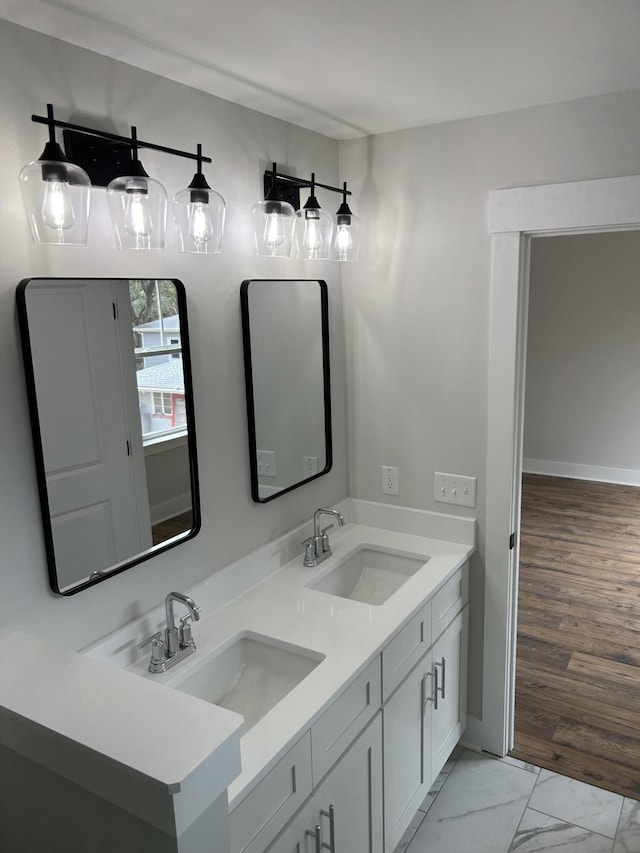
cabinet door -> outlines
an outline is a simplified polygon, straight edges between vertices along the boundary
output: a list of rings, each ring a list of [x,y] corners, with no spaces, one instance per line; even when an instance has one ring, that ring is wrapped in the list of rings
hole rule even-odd
[[[430,651],[409,675],[386,704],[383,710],[385,850],[390,851],[394,850],[429,790],[431,779],[431,741],[429,725],[432,690],[432,659]]]
[[[313,800],[316,807],[316,819],[322,828],[322,841],[329,846],[330,853],[383,853],[382,786],[382,719],[379,713],[337,764],[315,794]],[[333,847],[330,828],[333,821]]]
[[[318,853],[318,845],[322,851],[322,839],[315,836],[316,826],[314,822],[315,809],[311,802],[302,808],[271,846],[267,848],[267,853]]]
[[[383,853],[382,808],[382,729],[381,714],[379,713],[339,761],[305,806],[269,849],[269,853],[318,853],[327,849],[331,853]]]
[[[466,728],[467,649],[468,627],[468,607],[465,607],[433,647],[433,700],[431,704],[431,735],[432,781],[439,773]]]

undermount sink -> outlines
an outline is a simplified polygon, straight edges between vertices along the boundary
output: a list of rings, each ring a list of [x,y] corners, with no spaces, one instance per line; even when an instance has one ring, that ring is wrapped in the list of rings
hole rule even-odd
[[[407,555],[399,552],[387,551],[364,545],[343,560],[329,573],[318,580],[306,585],[310,588],[333,595],[376,606],[384,603],[412,576],[427,563],[430,558],[426,556]]]
[[[172,688],[241,714],[244,718],[243,734],[247,732],[312,671],[324,659],[324,655],[251,632],[243,632],[232,639],[230,643],[208,656],[196,669],[170,683]]]

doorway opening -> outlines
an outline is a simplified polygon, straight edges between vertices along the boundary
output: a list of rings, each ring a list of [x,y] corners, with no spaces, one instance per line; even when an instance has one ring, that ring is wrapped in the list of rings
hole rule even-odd
[[[637,769],[640,758],[640,562],[640,447],[636,427],[640,419],[640,386],[636,378],[640,361],[640,290],[637,285],[640,262],[640,231],[534,239],[531,246],[524,421],[514,739],[513,756],[626,796],[640,797]]]
[[[482,719],[471,721],[467,731],[471,740],[490,752],[503,756],[513,748],[519,543],[516,534],[520,528],[520,512],[524,407],[524,368],[526,361],[526,330],[530,250],[532,237],[640,229],[640,175],[615,178],[500,190],[490,193],[488,225],[493,238],[492,251],[489,359],[484,628]]]

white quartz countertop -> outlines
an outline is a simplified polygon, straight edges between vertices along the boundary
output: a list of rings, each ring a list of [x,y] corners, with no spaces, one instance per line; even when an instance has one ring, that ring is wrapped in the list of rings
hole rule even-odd
[[[316,568],[304,568],[301,555],[193,626],[193,633],[198,647],[196,653],[167,673],[153,676],[147,672],[148,657],[129,665],[128,670],[159,686],[168,686],[202,665],[202,661],[242,632],[258,634],[323,655],[324,659],[313,671],[241,738],[242,772],[229,787],[230,809],[234,808],[332,702],[336,695],[371,661],[422,605],[471,555],[474,546],[360,524],[350,524],[330,535],[334,555]],[[425,558],[429,561],[412,576],[382,605],[372,606],[311,589],[307,585],[332,571],[339,562],[364,544]]]
[[[176,691],[168,691],[161,686],[24,633],[0,631],[0,743],[123,807],[135,813],[164,830],[167,796],[182,795],[181,818],[186,826],[208,805],[207,796],[221,794],[240,769],[238,742],[241,716]],[[204,782],[208,790],[203,798],[197,788]]]

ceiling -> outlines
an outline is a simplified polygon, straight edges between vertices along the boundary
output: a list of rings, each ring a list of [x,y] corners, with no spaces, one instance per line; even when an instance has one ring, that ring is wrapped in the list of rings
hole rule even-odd
[[[65,40],[335,138],[342,139],[613,92],[640,89],[640,3],[635,0],[273,0],[29,0],[0,0],[0,17]]]

